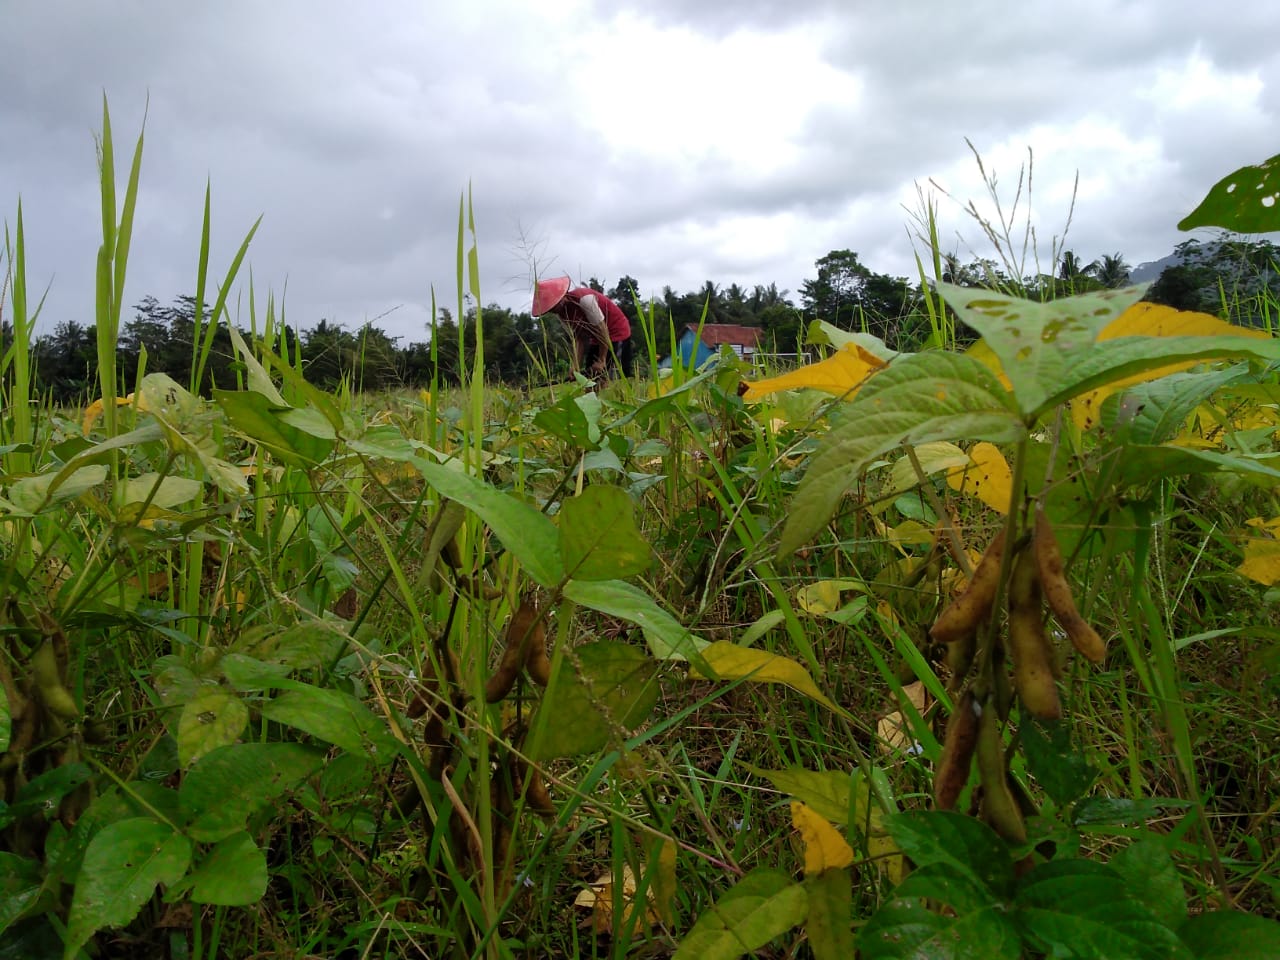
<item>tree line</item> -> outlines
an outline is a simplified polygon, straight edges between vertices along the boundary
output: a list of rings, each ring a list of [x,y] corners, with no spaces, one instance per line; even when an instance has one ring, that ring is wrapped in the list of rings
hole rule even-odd
[[[927,342],[931,329],[920,284],[870,270],[854,251],[833,250],[815,262],[816,277],[804,280],[796,296],[775,286],[706,283],[699,289],[679,294],[669,286],[649,302],[639,301],[640,282],[626,274],[609,288],[593,277],[586,284],[614,299],[632,321],[638,356],[646,356],[642,326],[654,340],[656,357],[666,357],[687,325],[728,323],[760,328],[763,352],[791,356],[802,350],[807,323],[818,317],[840,328],[870,332],[895,350],[911,350]],[[359,391],[456,384],[473,369],[478,313],[473,305],[460,321],[443,308],[422,340],[402,345],[372,322],[353,330],[323,318],[309,329],[282,328],[281,346],[300,359],[308,381],[330,390],[343,383]],[[1236,322],[1263,322],[1280,298],[1277,283],[1280,251],[1268,241],[1226,239],[1209,243],[1187,242],[1175,249],[1176,259],[1148,290],[1147,299],[1183,309],[1232,313]],[[148,295],[121,328],[117,348],[118,383],[130,385],[141,372],[165,372],[183,384],[189,382],[196,341],[208,335],[207,324],[197,327],[195,298],[182,295],[167,305]],[[560,322],[492,304],[481,310],[486,380],[511,384],[543,383],[567,378],[569,350]],[[941,258],[942,280],[966,286],[993,287],[1044,300],[1128,283],[1131,270],[1119,252],[1088,262],[1065,250],[1054,273],[1014,278],[998,263],[985,259],[962,263],[954,255]],[[55,403],[77,403],[89,396],[96,386],[96,334],[93,327],[66,320],[35,340],[31,353],[37,388]],[[216,328],[200,391],[233,386],[239,369],[225,324]],[[962,325],[956,333],[962,342],[973,337]],[[6,348],[10,330],[0,330]]]

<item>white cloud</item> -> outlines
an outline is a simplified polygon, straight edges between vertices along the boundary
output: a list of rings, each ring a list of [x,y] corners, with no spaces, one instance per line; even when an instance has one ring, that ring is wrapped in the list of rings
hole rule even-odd
[[[206,177],[213,188],[213,272],[219,277],[254,219],[265,216],[249,255],[258,289],[287,287],[290,320],[305,326],[323,317],[353,325],[403,303],[382,324],[396,335],[421,338],[431,292],[452,304],[459,196],[474,190],[485,296],[518,308],[528,304],[529,261],[610,282],[629,273],[648,291],[773,282],[794,292],[826,251],[850,247],[876,271],[914,276],[909,215],[917,184],[934,177],[962,201],[982,199],[983,186],[963,138],[969,137],[1010,189],[1029,146],[1035,151],[1034,215],[1043,250],[1064,225],[1075,174],[1080,184],[1068,245],[1086,259],[1118,250],[1134,262],[1164,255],[1181,238],[1173,225],[1228,170],[1275,154],[1280,7],[1257,0],[1227,9],[1189,0],[1087,0],[1068,10],[1042,2],[851,4],[829,1],[559,0],[533,5],[511,0],[450,4],[229,1],[207,6],[11,0],[0,37],[0,205],[23,198],[34,289],[54,278],[45,319],[84,318],[90,311],[98,226],[93,143],[104,88],[111,98],[120,168],[124,168],[149,95],[146,151],[128,298],[172,297],[192,290]],[[960,229],[981,255],[989,252],[955,205],[943,204],[946,241]]]

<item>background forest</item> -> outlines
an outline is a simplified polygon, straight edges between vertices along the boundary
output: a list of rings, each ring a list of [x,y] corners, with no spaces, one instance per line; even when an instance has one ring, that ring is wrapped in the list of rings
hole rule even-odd
[[[762,328],[764,353],[794,355],[803,349],[803,333],[809,321],[820,318],[842,329],[870,332],[898,351],[915,350],[927,344],[931,328],[918,283],[876,272],[848,249],[831,251],[815,262],[816,276],[803,282],[797,296],[773,283],[746,288],[707,281],[700,289],[679,294],[668,285],[652,303],[638,302],[639,280],[625,275],[610,287],[592,276],[586,284],[612,297],[631,319],[638,338],[639,305],[651,323],[659,357],[670,356],[672,334],[699,323],[730,323]],[[1153,278],[1146,300],[1180,309],[1220,314],[1229,308],[1234,319],[1270,327],[1265,286],[1275,289],[1278,275],[1267,268],[1279,259],[1273,242],[1224,236],[1215,242],[1183,242],[1155,277],[1135,275],[1119,251],[1088,263],[1068,249],[1060,255],[1054,272],[1013,278],[994,260],[943,257],[943,280],[967,287],[994,287],[1042,301]],[[473,304],[460,323],[448,308],[439,308],[436,326],[420,341],[401,344],[372,321],[354,329],[325,318],[305,327],[282,325],[281,336],[293,356],[300,352],[307,380],[326,389],[346,383],[359,391],[460,383],[460,370],[472,368],[477,314]],[[196,319],[196,298],[185,294],[166,304],[149,295],[133,308],[133,317],[122,325],[117,353],[119,381],[128,385],[145,373],[162,372],[181,380],[188,375]],[[484,354],[488,381],[516,385],[568,376],[564,334],[557,322],[548,323],[494,303],[483,307]],[[64,319],[34,342],[33,356],[37,388],[58,404],[81,402],[96,380],[96,327]],[[227,328],[219,326],[200,391],[233,383],[234,352]],[[0,331],[7,345],[12,330],[6,323]],[[960,328],[960,341],[975,339]]]

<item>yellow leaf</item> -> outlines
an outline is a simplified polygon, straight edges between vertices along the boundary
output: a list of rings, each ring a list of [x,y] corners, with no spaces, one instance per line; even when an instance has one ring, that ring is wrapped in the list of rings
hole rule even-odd
[[[1265,331],[1237,326],[1212,315],[1189,311],[1182,311],[1163,305],[1141,302],[1128,308],[1099,333],[1098,342],[1124,337],[1217,336],[1229,335],[1259,339],[1269,339],[1270,335]],[[1096,425],[1103,402],[1109,396],[1136,384],[1158,379],[1169,374],[1189,369],[1201,361],[1184,361],[1163,366],[1121,379],[1077,397],[1071,401],[1072,416],[1079,429],[1086,430]]]
[[[577,895],[574,906],[591,910],[591,926],[596,933],[609,934],[613,932],[614,924],[615,886],[612,873],[604,873]],[[621,924],[625,926],[630,919],[637,891],[637,885],[634,873],[629,865],[623,864],[621,882],[619,891],[622,910]],[[646,906],[645,919],[650,926],[660,918],[650,902]],[[652,884],[648,895],[653,896]]]
[[[881,717],[877,725],[880,751],[886,754],[892,754],[900,750],[911,753],[917,752],[919,746],[912,734],[910,725],[901,710],[895,710]],[[917,681],[903,687],[902,691],[917,713],[921,715],[925,712],[926,695],[923,682]]]
[[[729,641],[717,641],[702,650],[700,655],[714,674],[714,679],[731,680],[746,678],[757,682],[780,683],[843,715],[847,713],[820,691],[810,674],[797,661],[759,649],[743,647]]]
[[[673,840],[663,837],[651,851],[648,865],[649,885],[649,895],[659,919],[667,926],[672,926],[675,921],[675,897],[677,892],[676,879],[677,847]]]
[[[822,615],[834,612],[840,608],[841,591],[861,588],[859,581],[843,579],[817,581],[801,587],[796,592],[797,603],[805,612],[815,615]]]
[[[84,436],[88,436],[97,420],[102,416],[104,409],[103,399],[99,398],[91,403],[84,411],[82,430]],[[128,397],[117,397],[115,401],[117,406],[127,406],[133,402],[134,397],[131,393]]]
[[[970,458],[958,445],[948,442],[941,441],[920,444],[914,447],[914,453],[923,473],[927,477],[939,472],[968,464]],[[895,461],[890,470],[888,482],[872,508],[878,510],[887,510],[901,493],[918,488],[920,481],[910,457],[904,456]]]
[[[1280,540],[1275,539],[1274,535],[1280,526],[1280,517],[1269,520],[1254,518],[1247,522],[1249,526],[1265,532],[1267,536],[1251,537],[1246,540],[1243,548],[1244,560],[1236,569],[1240,574],[1264,585],[1271,586],[1280,581]]]
[[[826,359],[771,378],[747,383],[743,398],[744,402],[753,402],[778,391],[802,388],[812,388],[838,396],[848,396],[874,372],[884,367],[887,363],[859,345],[850,343],[844,346]]]
[[[852,848],[832,825],[800,801],[793,800],[790,805],[793,824],[800,834],[805,849],[805,876],[815,876],[829,869],[838,869],[851,866],[854,858]]]
[[[954,468],[948,475],[948,485],[958,492],[976,497],[1001,514],[1007,514],[1012,494],[1012,472],[1006,460],[997,447],[987,442],[980,442],[970,451],[969,464],[965,467]]]
[[[880,599],[877,604],[877,614],[889,624],[895,627],[899,625],[899,619],[896,612],[890,602],[886,599]]]
[[[1013,385],[1005,373],[999,360],[985,341],[980,339],[969,347],[965,352],[972,358],[980,362],[996,375],[1006,390],[1013,391]]]
[[[923,524],[918,521],[909,519],[888,530],[888,539],[891,544],[899,548],[910,547],[931,546],[935,539],[934,528]]]

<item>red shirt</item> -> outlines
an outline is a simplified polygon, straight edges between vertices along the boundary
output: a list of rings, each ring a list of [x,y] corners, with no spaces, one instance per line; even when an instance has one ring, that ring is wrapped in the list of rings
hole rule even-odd
[[[611,342],[620,343],[631,339],[631,329],[629,319],[613,300],[601,293],[588,287],[581,287],[569,291],[556,311],[576,335],[580,329],[588,334],[594,331],[596,320],[603,319]]]

